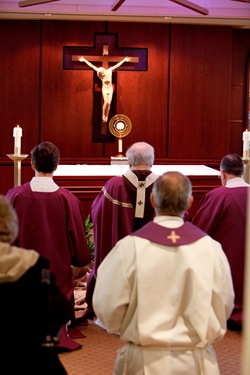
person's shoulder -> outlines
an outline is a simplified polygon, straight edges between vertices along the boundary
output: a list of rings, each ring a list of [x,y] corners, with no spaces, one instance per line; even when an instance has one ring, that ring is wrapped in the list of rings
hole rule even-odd
[[[76,195],[75,195],[69,190],[65,188],[61,187],[58,187],[60,188],[56,191],[58,198],[60,195],[61,199],[65,200],[71,204],[75,203],[77,204],[81,203],[80,202]]]
[[[218,193],[223,192],[227,189],[225,186],[220,186],[216,187],[210,190],[210,192]]]
[[[28,182],[26,183],[18,186],[12,187],[14,188],[9,189],[6,195],[7,200],[10,197],[14,197],[20,194],[25,191],[25,190],[30,189],[30,182]]]
[[[218,203],[223,204],[221,203],[227,199],[227,191],[228,189],[222,186],[221,187],[217,187],[212,189],[203,195],[200,201],[200,203],[199,207],[203,209],[204,211],[204,207],[210,208],[209,207],[209,206],[218,205]],[[194,224],[196,224],[195,221]]]
[[[63,187],[59,187],[58,191],[57,189],[56,191],[57,195],[59,195],[67,197],[74,198],[72,199],[76,198],[74,194],[68,189]]]
[[[99,193],[94,200],[92,206],[93,208],[98,202],[98,204],[103,201],[105,201],[105,197],[110,196],[117,198],[120,193],[124,194],[124,186],[125,186],[122,175],[120,176],[114,176],[107,180]]]
[[[123,184],[123,177],[121,176],[114,176],[112,177],[106,182],[104,186],[107,186],[105,187],[110,186],[108,187],[114,186],[118,186],[119,184]]]
[[[223,186],[219,186],[221,187],[216,187],[212,189],[205,194],[205,196],[210,197],[214,197],[226,195],[224,194],[227,192],[227,188]]]
[[[226,199],[230,197],[235,194],[238,194],[238,191],[242,190],[243,191],[246,193],[247,193],[249,187],[245,185],[246,186],[239,186],[233,187],[221,186],[213,189],[206,193],[206,196],[215,198],[219,198],[223,199],[224,198]]]
[[[122,176],[124,175],[120,175],[116,176],[112,176],[112,177],[108,179],[107,183],[113,183],[118,181],[122,181]]]
[[[25,189],[27,189],[27,187],[30,187],[30,182],[27,182],[18,186],[16,186],[9,190],[12,191],[17,191],[15,192],[21,191]]]

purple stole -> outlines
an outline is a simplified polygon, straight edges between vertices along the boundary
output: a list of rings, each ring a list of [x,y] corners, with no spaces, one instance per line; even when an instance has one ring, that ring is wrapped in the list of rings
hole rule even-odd
[[[155,223],[155,222],[151,221],[138,230],[130,234],[139,237],[144,238],[156,243],[169,246],[179,246],[188,244],[192,243],[205,236],[208,235],[190,222],[186,222],[181,226],[177,228],[168,228]]]

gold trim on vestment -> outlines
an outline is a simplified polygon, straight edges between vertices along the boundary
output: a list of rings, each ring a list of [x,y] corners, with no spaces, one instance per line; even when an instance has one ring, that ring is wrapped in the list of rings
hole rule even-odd
[[[115,204],[119,206],[129,208],[133,208],[133,205],[130,203],[121,202],[117,200],[112,198],[108,193],[105,187],[103,187],[102,190],[105,197],[114,204]]]

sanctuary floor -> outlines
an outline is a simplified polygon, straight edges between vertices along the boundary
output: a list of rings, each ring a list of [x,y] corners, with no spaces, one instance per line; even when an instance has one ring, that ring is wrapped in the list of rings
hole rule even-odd
[[[112,375],[113,367],[116,355],[116,351],[122,344],[118,336],[109,334],[103,329],[98,326],[90,319],[87,326],[77,326],[77,329],[87,337],[78,339],[75,340],[83,345],[81,349],[71,352],[61,353],[59,356],[65,368],[69,375]],[[214,345],[215,350],[217,354],[221,375],[241,375],[242,336],[240,332],[228,331],[225,338],[221,341]]]

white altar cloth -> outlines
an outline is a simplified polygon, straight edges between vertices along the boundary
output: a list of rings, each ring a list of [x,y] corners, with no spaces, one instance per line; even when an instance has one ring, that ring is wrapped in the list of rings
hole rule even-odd
[[[129,169],[129,165],[96,165],[78,164],[76,165],[59,165],[57,169],[54,173],[54,176],[116,176],[121,175],[125,173]],[[177,171],[187,176],[218,176],[219,172],[218,170],[208,167],[204,165],[154,165],[151,170],[158,175],[160,175],[168,171]]]

